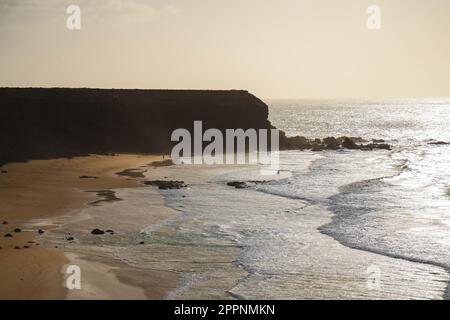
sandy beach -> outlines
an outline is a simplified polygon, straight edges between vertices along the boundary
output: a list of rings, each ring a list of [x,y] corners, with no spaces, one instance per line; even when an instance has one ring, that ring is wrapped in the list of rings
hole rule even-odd
[[[96,258],[72,253],[59,246],[52,246],[44,239],[59,227],[55,221],[69,222],[84,208],[94,205],[101,206],[99,202],[112,200],[101,191],[123,188],[142,188],[140,172],[146,171],[150,163],[162,160],[162,156],[150,156],[128,155],[104,156],[93,155],[88,157],[32,161],[21,163],[11,163],[1,167],[0,186],[0,233],[0,268],[2,272],[0,276],[0,299],[31,299],[98,298],[102,299],[115,298],[141,299],[150,298],[156,299],[165,297],[168,289],[177,285],[177,275],[168,272],[132,270],[134,268],[121,268],[125,264],[108,260],[109,264],[104,264],[101,257]],[[75,262],[83,269],[83,280],[84,288],[76,293],[68,292],[64,285],[64,267]],[[154,213],[147,221],[156,223],[173,213],[163,206],[163,200],[158,193],[154,192]],[[82,232],[89,233],[87,229]]]

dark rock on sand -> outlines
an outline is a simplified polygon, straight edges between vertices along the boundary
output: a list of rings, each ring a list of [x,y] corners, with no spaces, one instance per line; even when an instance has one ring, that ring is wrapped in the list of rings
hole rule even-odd
[[[105,231],[106,233],[113,234],[115,233],[113,230],[109,229]]]
[[[127,169],[120,172],[115,173],[120,176],[124,176],[134,178],[143,178],[145,177],[144,174],[146,171],[147,170],[144,170],[132,168],[133,169]]]
[[[13,235],[9,233],[8,233],[3,236],[5,237],[13,237]]]
[[[1,173],[4,174],[8,173],[8,171],[4,170],[2,170]]]
[[[22,249],[18,246],[15,246],[14,249],[19,250],[17,249]]]
[[[101,235],[105,234],[105,231],[95,228],[97,229],[93,229],[91,232],[91,234],[96,235]]]
[[[162,190],[173,189],[178,189],[186,187],[184,181],[176,181],[172,180],[168,181],[162,180],[155,180],[151,181],[145,181],[144,184],[147,185],[152,186],[156,186],[160,189]]]
[[[74,237],[71,236],[65,239],[68,241],[74,241],[75,240]]]
[[[269,182],[265,180],[250,180],[248,181],[232,181],[227,183],[228,186],[230,186],[234,187],[238,189],[242,189],[247,188],[253,185],[259,184],[263,184]]]
[[[15,230],[14,228],[14,232],[19,233],[22,231],[20,228],[16,228]]]
[[[138,243],[141,244],[141,245],[146,243],[143,241],[142,241]]]
[[[242,189],[247,188],[247,186],[245,182],[241,181],[231,181],[233,182],[228,182],[227,185],[230,186],[235,187],[237,189]]]
[[[170,159],[165,159],[167,160],[157,161],[150,163],[150,166],[157,167],[171,166],[174,165],[173,161]]]
[[[271,181],[265,180],[249,180],[248,183],[255,184],[262,184],[270,182]]]
[[[2,221],[4,222],[1,224],[6,225],[9,223],[7,221]]]
[[[98,179],[98,177],[94,176],[83,175],[78,178],[82,179]]]
[[[38,231],[39,234],[43,234],[44,232],[44,230],[40,229]]]

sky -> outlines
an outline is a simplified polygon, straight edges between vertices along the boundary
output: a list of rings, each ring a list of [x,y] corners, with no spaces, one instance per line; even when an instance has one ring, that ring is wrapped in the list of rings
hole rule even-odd
[[[305,98],[309,99],[366,98],[450,97],[450,0],[226,0],[0,0],[0,86],[41,87],[147,88],[190,89],[245,89],[262,98]],[[67,7],[73,4],[81,8],[81,30],[70,30],[66,27]],[[381,30],[367,29],[367,8],[375,3],[381,10]]]

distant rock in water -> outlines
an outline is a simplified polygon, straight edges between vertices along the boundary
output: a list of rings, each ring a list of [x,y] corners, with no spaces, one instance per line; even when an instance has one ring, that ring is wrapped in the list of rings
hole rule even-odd
[[[341,145],[342,145],[342,148],[349,149],[358,149],[358,146],[354,141],[347,137],[344,137],[344,139]]]
[[[310,150],[314,151],[333,150],[345,149],[371,151],[369,150],[380,149],[391,150],[390,144],[374,142],[377,141],[385,141],[383,140],[372,140],[372,143],[364,144],[365,140],[359,137],[347,137],[345,136],[336,138],[334,137],[329,137],[322,139],[317,138],[313,139],[309,139],[301,136],[297,136],[293,137],[285,137],[282,145],[282,149],[289,150]]]
[[[105,231],[104,231],[100,229],[96,228],[95,230],[94,228],[91,232],[91,234],[96,235],[101,235],[105,234]]]
[[[328,137],[324,139],[322,143],[325,148],[328,149],[336,150],[340,148],[340,144],[338,140],[336,138],[332,137]]]
[[[154,180],[152,181],[145,181],[144,183],[145,185],[156,186],[160,189],[162,190],[173,189],[178,189],[186,187],[184,181],[175,181],[169,180],[171,181],[158,180]]]
[[[433,145],[450,145],[450,143],[448,142],[441,141],[437,141],[435,142],[431,142],[428,144]]]

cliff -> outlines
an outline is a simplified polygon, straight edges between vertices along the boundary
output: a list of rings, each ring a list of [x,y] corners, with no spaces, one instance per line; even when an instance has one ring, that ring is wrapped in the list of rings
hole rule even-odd
[[[25,160],[75,156],[93,153],[156,153],[169,152],[172,145],[169,137],[175,128],[184,128],[192,130],[194,120],[202,120],[204,130],[211,128],[225,129],[272,128],[268,119],[268,106],[259,99],[245,91],[155,90],[126,90],[45,88],[0,88],[0,163]]]

